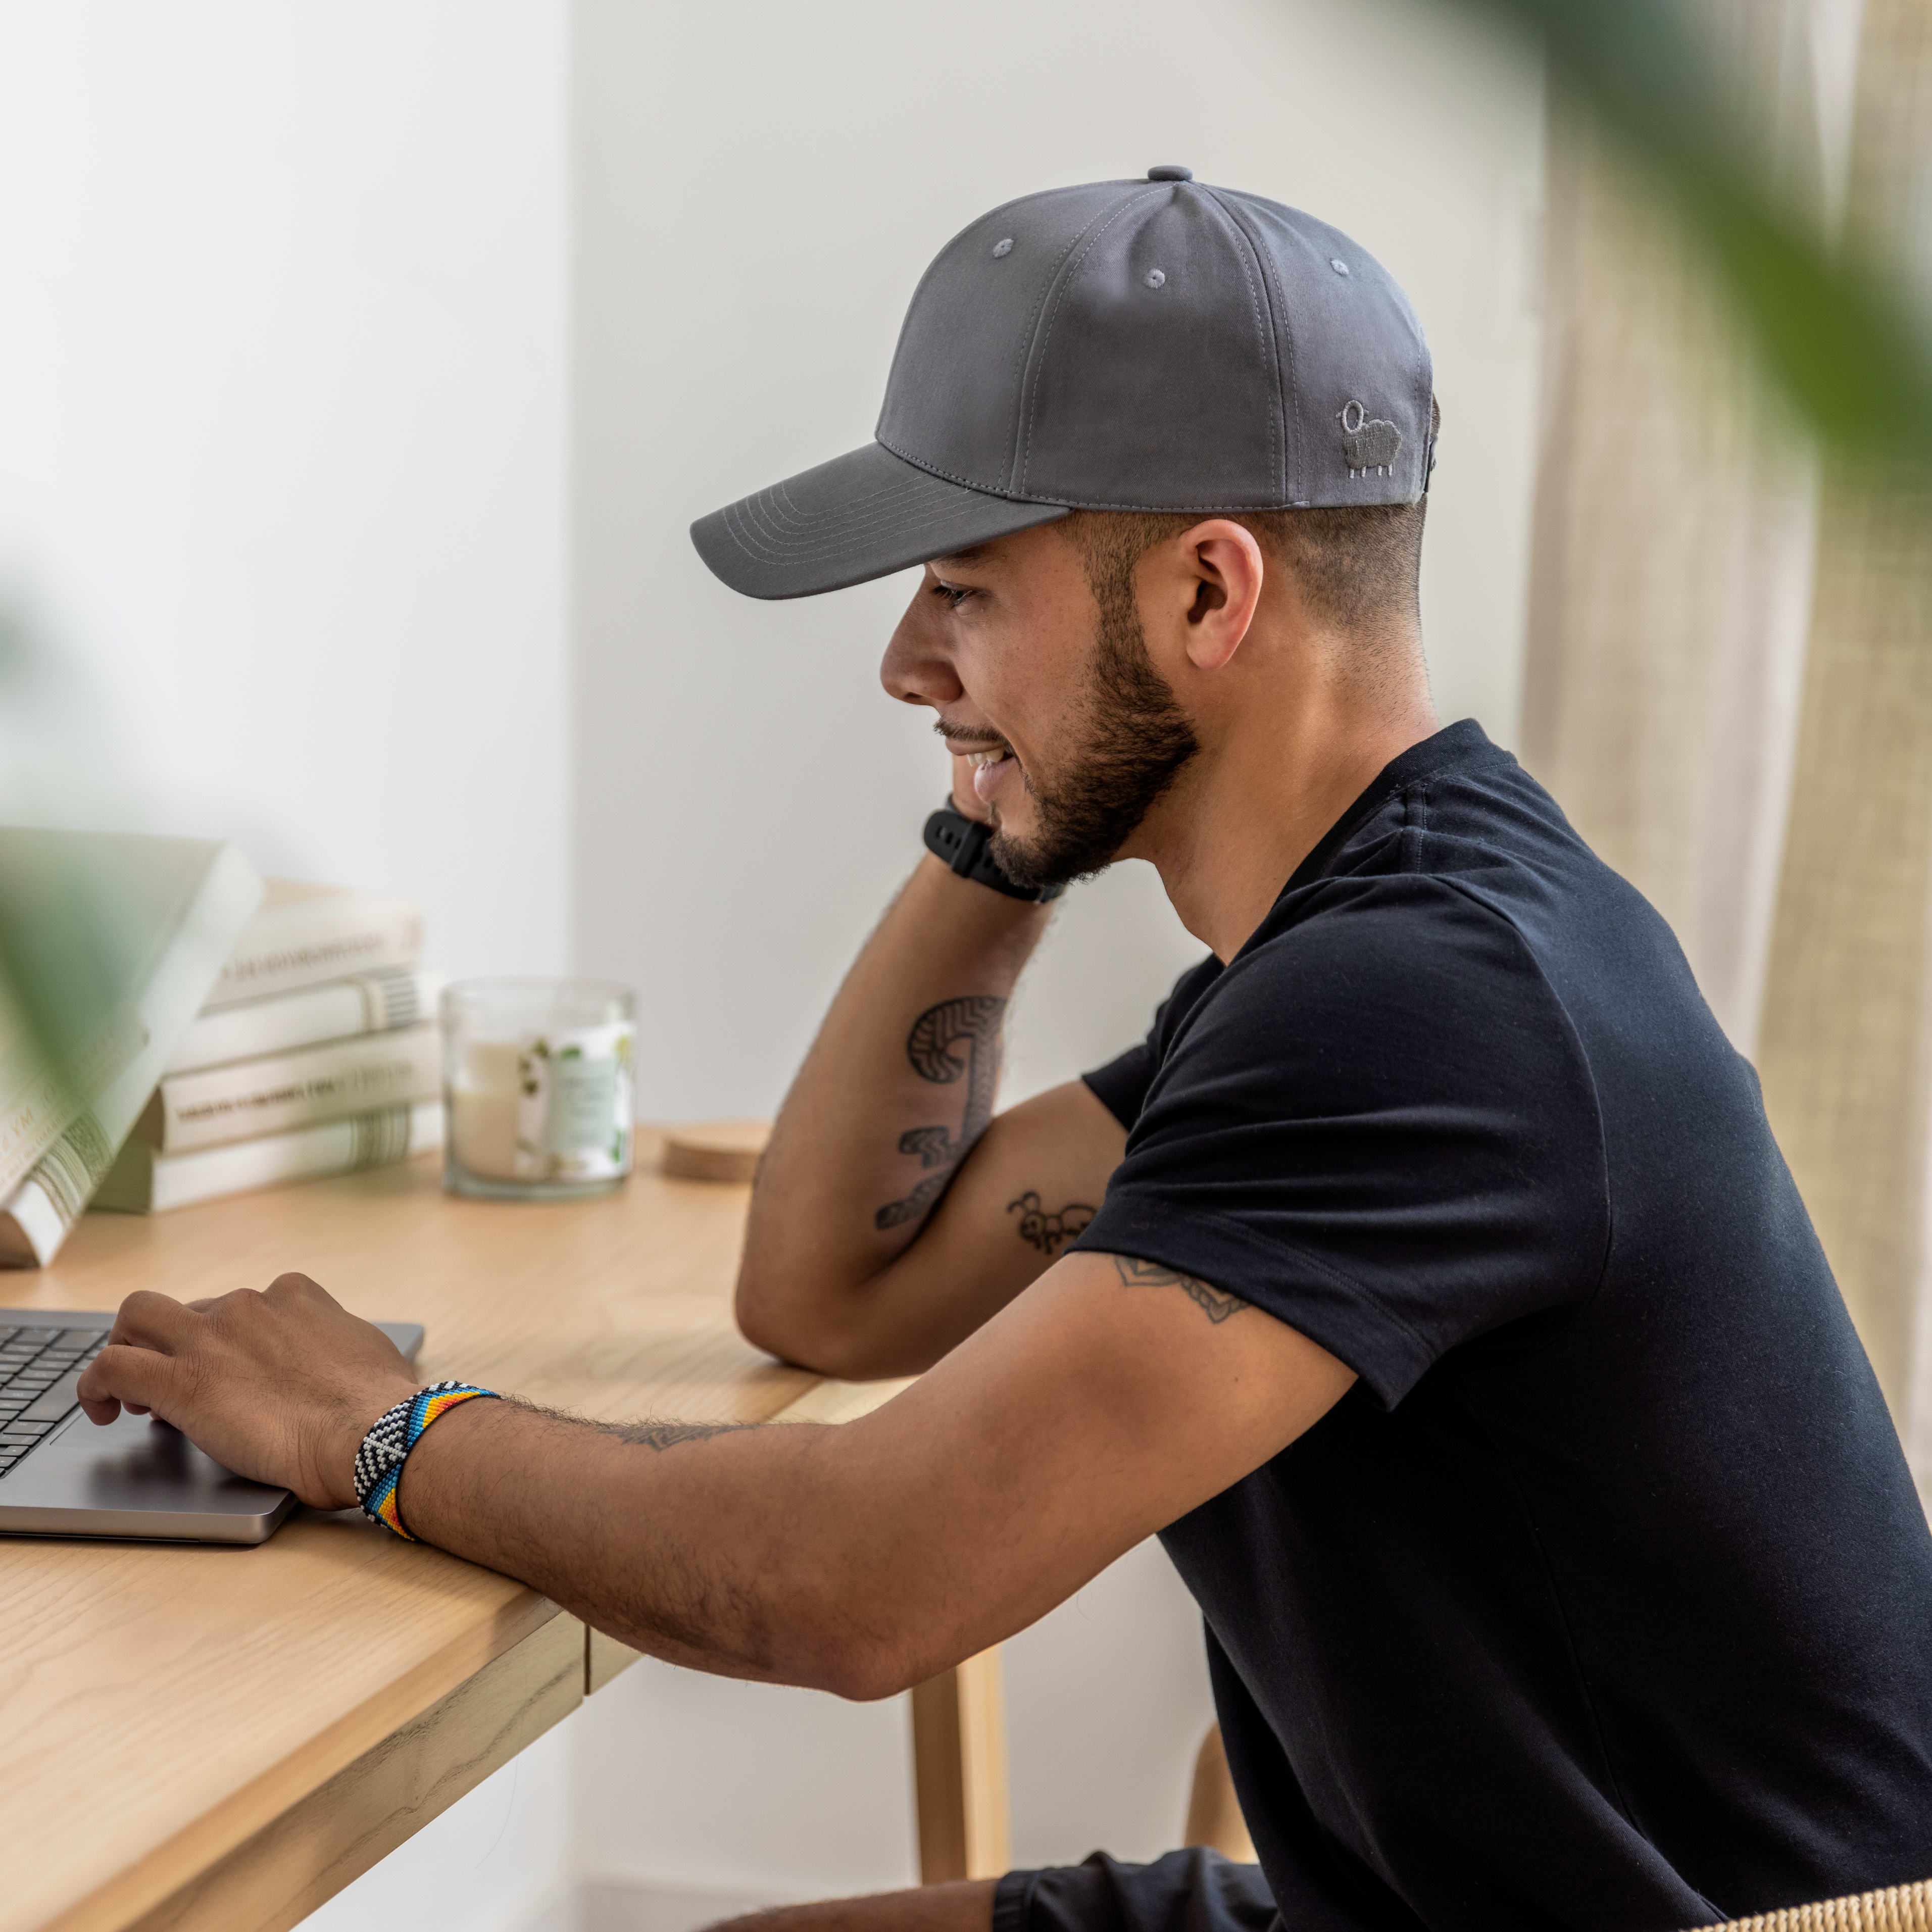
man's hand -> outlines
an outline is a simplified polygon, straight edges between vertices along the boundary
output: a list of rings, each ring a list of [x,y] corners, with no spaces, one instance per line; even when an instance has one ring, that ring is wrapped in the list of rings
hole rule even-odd
[[[245,1290],[185,1305],[157,1292],[137,1292],[122,1303],[108,1344],[85,1370],[78,1388],[82,1406],[92,1421],[105,1425],[122,1411],[151,1414],[182,1430],[199,1447],[238,1474],[291,1489],[304,1504],[330,1510],[354,1504],[353,1462],[362,1436],[383,1412],[420,1386],[408,1362],[379,1329],[352,1316],[307,1276],[286,1273],[263,1292]]]

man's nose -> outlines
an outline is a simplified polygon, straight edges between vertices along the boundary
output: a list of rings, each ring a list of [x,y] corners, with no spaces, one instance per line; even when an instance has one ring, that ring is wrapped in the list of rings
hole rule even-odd
[[[924,622],[916,600],[899,622],[887,646],[880,665],[880,680],[888,694],[903,702],[940,707],[956,702],[964,693],[950,654]]]

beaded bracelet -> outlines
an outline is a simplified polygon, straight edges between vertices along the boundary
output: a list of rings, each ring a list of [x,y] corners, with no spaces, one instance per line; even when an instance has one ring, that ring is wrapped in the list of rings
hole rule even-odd
[[[400,1479],[407,1456],[431,1424],[452,1408],[476,1398],[499,1399],[495,1391],[452,1379],[430,1384],[384,1412],[368,1432],[358,1450],[354,1466],[354,1482],[358,1502],[365,1514],[404,1540],[417,1540],[402,1522],[397,1496]]]

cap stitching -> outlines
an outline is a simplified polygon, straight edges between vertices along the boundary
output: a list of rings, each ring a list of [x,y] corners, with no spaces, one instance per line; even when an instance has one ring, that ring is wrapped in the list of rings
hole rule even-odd
[[[1211,190],[1203,190],[1204,198],[1220,220],[1233,232],[1235,254],[1240,264],[1250,296],[1259,344],[1272,366],[1278,394],[1281,386],[1281,371],[1273,332],[1264,314],[1262,294],[1256,284],[1249,258],[1253,244]],[[1286,494],[1286,467],[1280,442],[1279,421],[1270,419],[1268,431],[1279,494]]]
[[[1288,307],[1273,252],[1262,245],[1247,227],[1242,210],[1222,198],[1221,192],[1211,188],[1204,190],[1244,238],[1260,265],[1264,278],[1264,292],[1272,288],[1272,325],[1268,331],[1278,388],[1287,410],[1293,416],[1292,431],[1296,449],[1300,448],[1300,397],[1294,379],[1292,341],[1283,352],[1288,329]],[[1290,425],[1284,420],[1277,478],[1281,495],[1286,500],[1290,494],[1287,441]]]
[[[782,537],[760,526],[747,504],[736,504],[727,508],[728,526],[748,550],[755,542],[763,554],[775,558],[802,557],[823,553],[825,549],[896,527],[910,532],[943,522],[950,506],[934,504],[900,519],[875,517],[851,520],[830,516],[822,518],[796,537]]]
[[[1284,500],[1245,503],[1215,501],[1196,503],[1148,504],[1018,494],[1009,491],[988,491],[987,486],[914,457],[882,437],[877,438],[881,446],[902,460],[932,475],[986,494],[992,494],[1012,501],[1054,505],[1068,508],[1170,513],[1233,513],[1310,507],[1305,501]],[[1390,502],[1413,500],[1404,498],[1384,500]],[[1366,502],[1376,500],[1364,498],[1351,500]]]
[[[1107,219],[1089,230],[1076,257],[1066,263],[1049,313],[1034,348],[1036,370],[1043,361],[1058,316],[1085,255],[1089,254],[1108,229],[1143,202],[1159,199],[1169,184],[1162,184],[1123,202]],[[1032,395],[1022,397],[1025,425],[1018,485],[1023,489],[1030,471],[1031,445],[1036,412],[1037,373]]]
[[[917,307],[926,287],[955,248],[964,243],[969,235],[994,224],[1007,210],[1041,197],[1036,194],[1016,197],[978,218],[961,230],[928,264],[916,284],[907,313],[908,317]],[[889,402],[892,392],[892,380],[897,371],[900,355],[904,346],[904,322],[888,373],[886,399]],[[883,404],[880,421],[882,424],[884,418]]]
[[[814,526],[824,520],[820,514],[797,505],[789,494],[792,479],[788,478],[739,501],[741,504],[762,503],[769,500],[775,511],[782,509],[800,526]],[[870,506],[886,502],[906,486],[887,484],[847,499],[841,506],[842,511],[848,507],[856,514]]]
[[[784,489],[782,484],[729,506],[719,513],[727,532],[744,554],[778,562],[808,559],[884,530],[897,530],[908,537],[946,522],[961,506],[938,496],[900,520],[878,516],[850,519],[835,514],[813,519],[812,542],[785,541],[758,526],[758,516],[768,508],[764,500]],[[1022,500],[988,496],[989,502],[1020,504]],[[1061,506],[1022,505],[1027,508],[1059,508]]]
[[[809,545],[795,545],[778,550],[756,542],[755,533],[742,530],[727,512],[723,529],[742,555],[771,566],[802,566],[850,548],[854,532],[843,530],[828,532],[826,542]],[[930,517],[908,522],[896,532],[880,533],[895,536],[900,544],[914,542],[943,520]],[[924,560],[916,554],[908,561]]]
[[[1094,232],[1094,222],[1090,220],[1087,228],[1076,233],[1063,247],[1048,275],[1044,278],[1021,335],[1013,368],[1016,412],[1023,417],[1025,412],[1025,368],[1034,346],[1041,313],[1069,258],[1087,235]],[[1018,452],[1009,445],[1006,466],[1009,471]],[[992,487],[998,490],[1006,487],[1006,479]]]
[[[748,500],[728,507],[738,523],[755,534],[773,554],[811,548],[828,528],[835,528],[858,537],[875,528],[912,520],[914,510],[909,508],[906,517],[898,519],[875,512],[848,517],[838,514],[809,518],[794,510],[788,521],[771,514],[772,505],[758,500]]]

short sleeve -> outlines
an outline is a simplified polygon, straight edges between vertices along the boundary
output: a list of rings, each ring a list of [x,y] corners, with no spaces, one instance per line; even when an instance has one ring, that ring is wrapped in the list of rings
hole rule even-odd
[[[1167,1045],[1184,1018],[1222,970],[1220,962],[1210,954],[1184,973],[1158,1010],[1147,1038],[1104,1066],[1081,1076],[1088,1087],[1126,1130],[1132,1131]]]
[[[1082,1075],[1083,1082],[1125,1129],[1132,1132],[1157,1067],[1152,1048],[1144,1042],[1135,1045],[1105,1066]]]
[[[1600,1277],[1610,1234],[1604,1150],[1594,1088],[1575,1030],[1523,940],[1504,918],[1439,880],[1410,875],[1336,884],[1309,916],[1246,950],[1208,986],[1158,1047],[1121,1162],[1078,1248],[1137,1256],[1196,1276],[1272,1313],[1339,1357],[1391,1407],[1448,1350],[1513,1322],[1585,1300]]]

